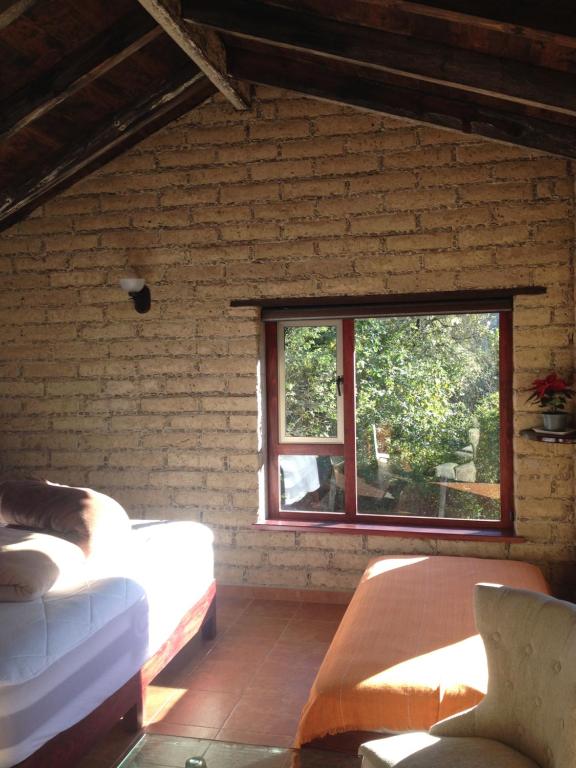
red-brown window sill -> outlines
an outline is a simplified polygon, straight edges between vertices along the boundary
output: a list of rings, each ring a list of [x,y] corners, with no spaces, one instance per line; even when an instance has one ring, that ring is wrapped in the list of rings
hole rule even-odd
[[[419,526],[377,525],[328,522],[324,523],[305,521],[292,521],[269,520],[252,524],[260,530],[291,532],[305,532],[383,536],[407,538],[510,543],[521,543],[525,541],[524,537],[518,536],[509,530],[458,528],[443,528]]]

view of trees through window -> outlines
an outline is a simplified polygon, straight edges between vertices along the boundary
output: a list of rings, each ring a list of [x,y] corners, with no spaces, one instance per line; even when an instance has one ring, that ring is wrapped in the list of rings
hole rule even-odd
[[[497,520],[500,516],[499,313],[479,313],[367,318],[354,320],[356,391],[356,489],[358,514],[379,515],[408,515]],[[295,441],[334,440],[338,416],[337,323],[329,322],[285,325],[283,334],[285,433]],[[341,511],[344,507],[344,458],[323,455],[320,449],[315,457],[318,489],[285,508],[299,510]],[[302,456],[299,463],[303,469],[306,457]]]
[[[288,437],[322,438],[337,437],[337,389],[335,385],[337,374],[337,330],[335,325],[317,325],[315,326],[285,326],[284,331],[284,368],[286,425],[285,432]]]

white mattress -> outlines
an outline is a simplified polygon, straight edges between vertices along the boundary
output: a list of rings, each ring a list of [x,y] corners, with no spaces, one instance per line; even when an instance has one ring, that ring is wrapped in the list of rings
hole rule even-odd
[[[147,659],[157,651],[177,626],[183,616],[202,596],[213,581],[213,537],[211,531],[201,524],[188,522],[133,521],[133,548],[118,562],[99,562],[92,565],[89,580],[85,588],[73,593],[48,593],[41,599],[23,603],[0,603],[0,768],[9,768],[31,754],[56,734],[78,722],[132,677]]]

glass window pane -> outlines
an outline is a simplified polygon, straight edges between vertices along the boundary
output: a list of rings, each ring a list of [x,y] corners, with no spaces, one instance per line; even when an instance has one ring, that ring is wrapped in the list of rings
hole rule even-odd
[[[338,434],[337,355],[337,327],[334,323],[323,325],[283,325],[284,381],[284,436],[288,438],[337,438]]]
[[[492,520],[500,520],[499,371],[499,333],[497,312],[479,314],[373,318],[356,320],[357,430],[357,484],[358,514],[400,515]]]
[[[329,512],[344,512],[344,460],[342,456],[292,455],[280,455],[279,460],[280,507],[284,511]]]

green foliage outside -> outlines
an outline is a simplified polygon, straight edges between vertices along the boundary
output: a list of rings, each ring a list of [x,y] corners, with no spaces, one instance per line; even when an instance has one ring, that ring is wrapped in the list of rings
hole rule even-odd
[[[478,470],[478,475],[482,482],[499,483],[499,445],[500,441],[499,418],[499,396],[497,391],[485,396],[480,402],[476,410],[480,431],[480,443],[478,448],[476,462]]]
[[[491,409],[483,402],[498,393],[498,331],[494,315],[479,314],[475,315],[452,315],[429,317],[356,320],[357,428],[359,442],[358,464],[371,463],[370,445],[366,445],[366,434],[371,435],[371,424],[386,424],[391,429],[392,437],[390,448],[391,461],[414,476],[431,477],[437,465],[458,459],[454,453],[468,444],[468,430],[478,425],[479,412],[492,431],[498,430],[498,410]],[[495,456],[483,458],[487,471],[498,473],[499,456],[497,451]],[[490,422],[490,414],[496,421]]]
[[[284,332],[286,434],[292,436],[335,437],[337,433],[336,358],[337,336],[335,326],[320,325],[316,326],[286,326]]]
[[[369,482],[375,482],[377,467],[371,425],[385,428],[389,436],[385,450],[390,454],[389,471],[393,477],[408,482],[412,487],[414,514],[422,514],[420,507],[432,504],[428,497],[438,491],[429,484],[436,479],[436,467],[447,462],[461,464],[467,461],[465,447],[470,445],[469,430],[479,428],[480,438],[474,453],[477,483],[497,483],[499,479],[498,334],[497,314],[480,314],[360,319],[356,321],[357,431],[357,454],[358,474]],[[286,329],[285,343],[287,368],[286,383],[287,422],[292,435],[334,436],[336,423],[335,396],[335,361],[336,339],[334,326],[293,326]],[[459,508],[452,517],[497,517],[500,511],[494,501],[490,510],[483,501],[459,493]]]

